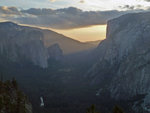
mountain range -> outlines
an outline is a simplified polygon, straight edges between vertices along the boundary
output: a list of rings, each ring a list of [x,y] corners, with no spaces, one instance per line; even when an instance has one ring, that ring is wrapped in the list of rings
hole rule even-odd
[[[112,106],[118,104],[125,109],[125,112],[130,113],[150,113],[150,100],[149,102],[150,94],[150,40],[150,12],[146,12],[144,13],[139,13],[127,14],[108,21],[106,39],[100,42],[98,46],[91,43],[82,43],[64,36],[53,31],[30,27],[22,26],[9,22],[0,23],[0,56],[1,58],[0,63],[1,71],[6,74],[8,78],[10,73],[14,75],[20,84],[22,88],[29,97],[33,106],[33,112],[40,113],[40,111],[48,113],[49,112],[63,113],[70,112],[78,113],[83,111],[91,104],[95,104],[105,113],[111,112]],[[39,99],[42,95],[45,103],[44,108],[39,107]]]
[[[64,36],[55,32],[49,30],[45,30],[37,28],[22,26],[16,24],[11,22],[2,22],[4,23],[0,23],[0,46],[1,54],[3,55],[10,60],[15,62],[17,61],[18,62],[23,58],[27,60],[32,62],[34,64],[40,66],[44,68],[48,67],[48,59],[52,57],[57,59],[63,56],[63,54],[69,54],[77,52],[84,51],[90,49],[92,49],[97,46],[96,45],[87,43],[82,43],[80,42]]]

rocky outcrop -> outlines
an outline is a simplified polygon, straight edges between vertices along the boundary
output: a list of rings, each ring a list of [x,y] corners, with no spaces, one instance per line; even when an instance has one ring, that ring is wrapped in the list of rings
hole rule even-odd
[[[98,84],[100,89],[106,90],[110,93],[111,97],[116,99],[118,100],[123,99],[125,100],[133,97],[139,95],[146,95],[142,104],[142,108],[146,110],[150,110],[149,108],[150,103],[149,99],[150,91],[150,40],[150,13],[148,12],[146,13],[142,13],[128,14],[115,19],[111,20],[108,22],[107,33],[107,39],[100,43],[100,44],[96,51],[99,55],[99,59],[98,61],[91,69],[88,73],[87,76],[92,78],[92,84]]]
[[[58,44],[55,44],[53,45],[49,47],[48,47],[47,51],[48,49],[48,58],[57,60],[61,60],[63,57],[63,52],[60,48]]]
[[[73,39],[65,36],[61,34],[59,34],[53,31],[47,30],[41,30],[42,34],[43,32],[44,38],[44,42],[45,46],[47,46],[48,47],[53,45],[57,43],[57,45],[58,43],[63,52],[63,54],[67,55],[70,54],[81,52],[93,49],[94,49],[98,46],[96,44],[86,43],[86,42],[84,43]]]
[[[11,61],[21,63],[22,59],[24,61],[28,61],[34,64],[43,68],[49,67],[48,66],[48,61],[49,57],[57,57],[62,54],[62,52],[59,47],[60,46],[54,46],[47,48],[44,44],[44,36],[40,29],[29,27],[21,26],[11,22],[3,22],[5,23],[0,23],[0,54]]]
[[[44,35],[40,32],[34,29],[33,28],[20,26],[16,24],[9,22],[3,22],[5,23],[0,23],[0,53],[9,59],[15,62],[17,62],[21,59],[23,58],[30,61],[36,65],[38,65],[44,68],[47,67],[47,56],[46,52],[45,47],[42,40],[43,36]]]

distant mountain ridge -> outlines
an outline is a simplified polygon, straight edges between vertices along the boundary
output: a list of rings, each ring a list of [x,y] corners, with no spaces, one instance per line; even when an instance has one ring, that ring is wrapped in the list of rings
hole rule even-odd
[[[85,50],[93,49],[97,47],[97,45],[88,43],[84,43],[73,39],[65,36],[61,34],[59,34],[53,31],[47,30],[41,30],[41,31],[44,35],[44,44],[48,47],[56,43],[59,44],[60,48],[62,49],[64,54],[70,54],[78,52],[87,51]]]
[[[21,62],[22,60],[25,61],[25,60],[31,62],[35,65],[37,65],[44,68],[48,67],[48,59],[51,57],[57,57],[57,55],[47,54],[51,51],[54,51],[55,48],[51,49],[49,48],[47,51],[47,46],[46,48],[43,41],[44,39],[43,33],[35,28],[22,26],[16,24],[11,22],[3,22],[5,23],[0,23],[0,54],[9,60],[13,61],[14,62]],[[64,53],[60,52],[58,56]],[[56,49],[60,48],[59,47],[58,45]]]
[[[103,40],[97,40],[95,41],[90,41],[84,42],[90,44],[97,46],[99,45],[99,43]]]
[[[7,56],[7,58],[15,62],[22,59],[23,58],[30,61],[36,65],[38,65],[44,68],[49,66],[48,65],[47,60],[52,57],[54,57],[57,59],[62,59],[59,57],[62,57],[64,53],[65,54],[69,54],[83,51],[92,49],[96,47],[96,45],[85,43],[80,42],[64,36],[64,35],[59,34],[50,30],[46,30],[38,28],[25,26],[18,25],[14,23],[10,22],[3,22],[1,23],[0,24],[0,50],[1,54]],[[58,52],[53,52],[56,50]],[[56,55],[52,55],[52,53],[54,54]]]

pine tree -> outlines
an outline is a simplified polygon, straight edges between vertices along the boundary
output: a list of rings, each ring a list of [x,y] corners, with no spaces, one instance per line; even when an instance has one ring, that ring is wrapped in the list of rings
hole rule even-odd
[[[116,105],[113,109],[113,113],[124,113],[122,109],[121,107],[120,109],[120,107]]]
[[[18,89],[18,85],[16,79],[14,77],[12,80],[12,84],[15,89]]]
[[[1,77],[0,81],[3,82],[3,73],[1,72],[0,78]]]
[[[3,82],[3,74],[1,72],[1,80],[0,81]]]
[[[1,111],[2,110],[4,106],[3,99],[4,98],[0,97],[0,113]]]
[[[95,105],[91,105],[91,107],[87,109],[87,112],[85,113],[100,113],[96,111],[96,109]]]
[[[8,113],[9,113],[10,109],[9,110],[11,102],[11,101],[8,95],[4,95],[4,100],[5,112]]]

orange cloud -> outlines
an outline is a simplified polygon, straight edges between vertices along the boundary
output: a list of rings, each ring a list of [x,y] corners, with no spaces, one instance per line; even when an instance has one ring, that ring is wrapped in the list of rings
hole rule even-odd
[[[57,0],[48,0],[51,2],[55,2]]]
[[[83,0],[78,1],[81,3],[85,3],[85,1]]]

